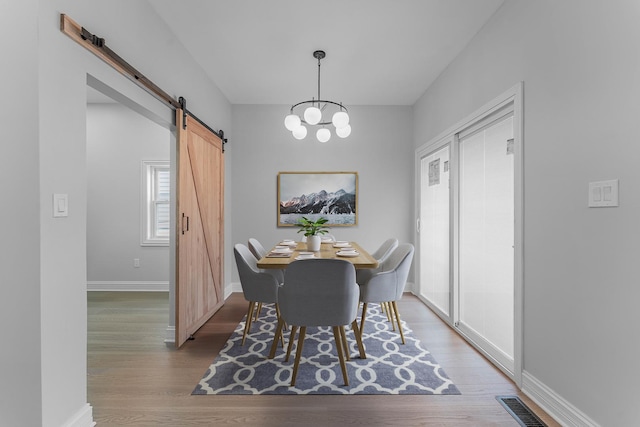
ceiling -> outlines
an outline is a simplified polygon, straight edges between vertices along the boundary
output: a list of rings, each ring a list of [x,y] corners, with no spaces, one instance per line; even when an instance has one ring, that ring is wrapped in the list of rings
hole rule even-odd
[[[317,61],[312,54],[318,48],[327,52],[321,63],[321,97],[348,105],[413,105],[435,79],[459,53],[505,0],[324,0],[318,1],[298,0],[149,0],[150,4],[232,104],[291,104],[317,97]]]

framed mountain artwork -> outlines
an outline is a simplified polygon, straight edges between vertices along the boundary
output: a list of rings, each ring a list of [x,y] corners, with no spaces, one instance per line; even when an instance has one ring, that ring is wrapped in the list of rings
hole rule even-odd
[[[327,225],[332,227],[339,226],[357,226],[357,202],[358,176],[357,172],[279,172],[277,194],[278,207],[277,216],[278,226],[295,226],[303,216],[310,220],[315,220],[321,217],[328,218]]]

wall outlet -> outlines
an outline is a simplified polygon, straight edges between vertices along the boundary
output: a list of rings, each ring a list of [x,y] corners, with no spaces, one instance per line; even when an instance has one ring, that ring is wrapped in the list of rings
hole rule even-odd
[[[140,259],[136,258],[133,261],[134,268],[139,268],[140,266]]]

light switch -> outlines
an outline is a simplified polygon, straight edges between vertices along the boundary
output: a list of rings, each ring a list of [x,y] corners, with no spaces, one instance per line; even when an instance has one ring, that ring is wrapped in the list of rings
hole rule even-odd
[[[53,217],[68,217],[68,194],[53,194]]]
[[[589,200],[588,207],[615,207],[619,206],[618,201],[618,180],[610,180],[606,181],[593,182],[589,183]]]

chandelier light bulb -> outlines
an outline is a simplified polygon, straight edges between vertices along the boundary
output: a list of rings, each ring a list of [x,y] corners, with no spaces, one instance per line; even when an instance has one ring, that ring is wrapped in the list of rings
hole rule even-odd
[[[349,123],[349,116],[346,112],[342,111],[339,111],[334,114],[332,118],[332,122],[334,126],[338,129],[346,127]]]
[[[304,139],[307,135],[307,129],[304,125],[300,125],[292,131],[294,138],[300,140]]]
[[[337,136],[341,138],[345,138],[349,136],[351,132],[351,127],[348,123],[346,126],[341,128],[337,128],[336,131]]]
[[[315,125],[319,123],[322,117],[322,115],[320,109],[312,106],[307,108],[304,113],[304,118],[307,123],[311,125]]]
[[[290,114],[285,117],[284,123],[286,128],[290,131],[294,131],[297,127],[301,125],[301,122],[300,117],[294,114]]]
[[[317,131],[316,136],[319,141],[323,143],[324,143],[330,140],[331,134],[328,128],[322,128]]]

